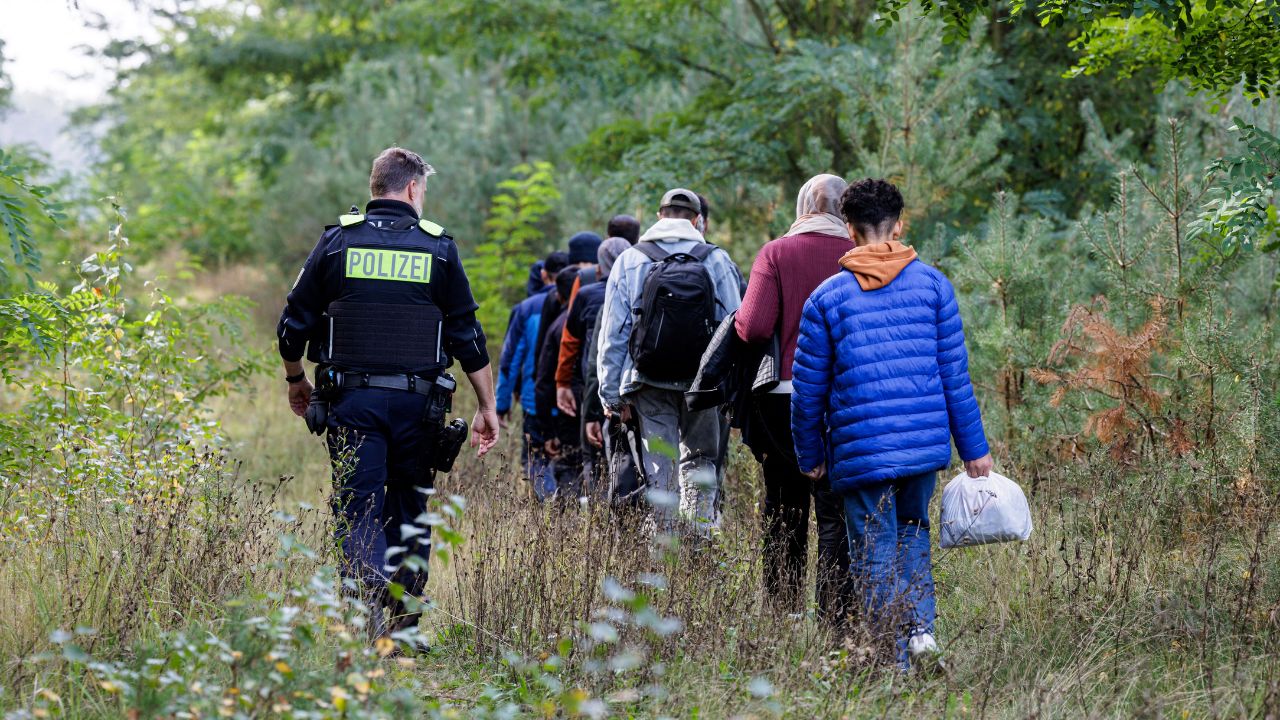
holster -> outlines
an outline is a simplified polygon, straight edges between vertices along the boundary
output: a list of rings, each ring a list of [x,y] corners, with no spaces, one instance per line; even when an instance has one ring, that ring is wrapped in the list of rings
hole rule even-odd
[[[327,429],[327,420],[329,412],[329,401],[320,397],[317,393],[313,392],[310,402],[304,414],[304,420],[309,431],[318,436],[323,435]]]
[[[446,425],[445,421],[447,416],[452,410],[452,398],[458,384],[450,373],[441,373],[435,382],[429,395],[423,421],[427,433],[425,466],[433,470],[446,473],[450,472],[467,438],[468,428],[464,420],[456,419]]]
[[[336,375],[332,366],[321,366],[316,369],[315,385],[310,402],[304,416],[307,427],[310,432],[318,436],[323,435],[327,429],[327,421],[331,404],[339,390],[335,379]]]

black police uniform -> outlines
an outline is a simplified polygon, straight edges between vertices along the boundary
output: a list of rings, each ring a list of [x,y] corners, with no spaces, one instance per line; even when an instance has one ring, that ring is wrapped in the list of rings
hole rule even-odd
[[[483,331],[475,316],[476,305],[453,239],[438,225],[419,218],[410,204],[382,199],[368,202],[365,215],[343,215],[338,225],[327,227],[297,278],[278,325],[279,351],[285,361],[298,361],[305,355],[318,364],[317,391],[331,402],[327,419],[327,441],[334,470],[334,506],[339,522],[338,534],[348,563],[345,575],[359,579],[374,598],[382,599],[388,580],[399,584],[415,596],[420,596],[427,580],[425,563],[401,563],[409,555],[429,557],[429,528],[416,520],[425,510],[427,488],[433,487],[432,451],[438,430],[423,422],[434,383],[455,359],[466,373],[482,370],[489,362]],[[339,378],[342,387],[325,389],[325,378]],[[320,372],[329,367],[341,374]]]

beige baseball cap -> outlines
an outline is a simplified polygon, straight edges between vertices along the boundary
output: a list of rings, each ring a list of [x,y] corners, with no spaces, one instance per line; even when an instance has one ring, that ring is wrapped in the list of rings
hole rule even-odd
[[[659,209],[670,207],[676,207],[689,210],[695,213],[701,214],[701,204],[696,193],[690,190],[682,188],[676,188],[667,191],[662,198]]]

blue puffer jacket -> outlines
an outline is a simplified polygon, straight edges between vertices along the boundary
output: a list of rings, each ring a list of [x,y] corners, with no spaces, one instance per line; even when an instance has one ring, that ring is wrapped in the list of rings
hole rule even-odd
[[[971,385],[961,319],[952,285],[939,271],[917,260],[908,260],[899,273],[880,288],[864,290],[853,272],[845,269],[819,286],[805,304],[793,369],[792,428],[800,467],[807,471],[826,461],[833,490],[847,492],[866,485],[944,468],[950,463],[952,438],[963,461],[977,459],[988,453],[981,416]]]
[[[498,414],[507,414],[512,407],[513,395],[518,397],[525,415],[536,415],[534,384],[535,359],[535,342],[541,318],[542,307],[547,293],[553,286],[546,286],[535,292],[515,306],[511,313],[500,359],[498,384],[496,390],[496,407]]]

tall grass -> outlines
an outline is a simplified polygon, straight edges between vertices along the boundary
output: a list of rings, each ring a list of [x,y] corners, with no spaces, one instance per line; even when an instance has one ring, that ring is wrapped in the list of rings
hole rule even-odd
[[[1011,476],[1026,478],[1037,529],[1029,543],[934,551],[940,633],[950,671],[942,677],[905,675],[877,663],[864,632],[835,635],[809,612],[802,620],[777,614],[763,601],[760,560],[761,528],[754,508],[761,491],[755,464],[739,451],[728,475],[729,501],[721,535],[712,546],[688,543],[655,549],[643,536],[634,517],[614,515],[599,505],[537,505],[520,490],[522,479],[471,461],[440,483],[440,491],[467,496],[466,545],[447,567],[436,569],[429,589],[440,608],[430,619],[441,640],[439,676],[464,695],[501,676],[517,682],[512,657],[547,657],[565,637],[581,643],[607,600],[606,577],[647,587],[659,612],[682,620],[683,630],[651,648],[664,667],[661,696],[645,696],[628,709],[642,716],[722,717],[758,713],[803,717],[976,715],[982,717],[1265,717],[1280,710],[1280,677],[1273,661],[1280,641],[1280,546],[1275,527],[1280,501],[1270,484],[1240,484],[1238,467],[1222,458],[1165,458],[1136,469],[1104,453],[1030,473],[1005,465]],[[626,672],[600,676],[571,651],[556,676],[598,695],[628,698],[651,679]],[[763,678],[771,690],[754,694]],[[460,669],[487,668],[471,676]]]

